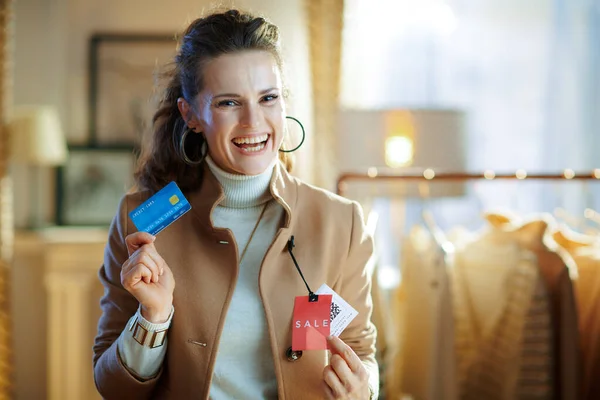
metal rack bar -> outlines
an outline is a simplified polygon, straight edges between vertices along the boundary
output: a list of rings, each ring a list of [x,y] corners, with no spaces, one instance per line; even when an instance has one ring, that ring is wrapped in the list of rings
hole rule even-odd
[[[450,172],[437,172],[431,169],[427,169],[419,173],[399,173],[381,172],[374,168],[370,168],[367,173],[342,173],[338,178],[336,188],[337,194],[344,195],[348,183],[352,181],[409,181],[426,181],[430,182],[439,181],[454,181],[485,180],[489,181],[500,180],[559,180],[570,181],[593,180],[600,181],[600,168],[589,171],[576,172],[572,170],[568,169],[560,173],[528,173],[524,170],[518,170],[513,173],[497,173],[491,170],[478,173]]]

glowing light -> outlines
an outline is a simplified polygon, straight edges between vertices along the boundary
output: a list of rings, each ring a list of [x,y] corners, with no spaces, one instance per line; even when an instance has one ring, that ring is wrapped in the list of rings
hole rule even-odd
[[[414,149],[412,140],[404,136],[393,136],[386,139],[385,146],[385,162],[388,167],[396,168],[406,166],[411,164],[413,160],[413,153]]]
[[[600,169],[595,169],[593,173],[593,174],[596,179],[600,179]]]
[[[527,172],[525,170],[521,169],[519,170],[517,170],[515,176],[516,174],[517,179],[522,179],[520,180],[526,179],[527,175]]]
[[[458,24],[457,19],[453,11],[449,5],[442,3],[433,3],[424,7],[423,11],[427,13],[426,17],[428,20],[426,24],[433,30],[443,35],[449,35],[455,31]]]
[[[494,179],[496,175],[494,171],[490,170],[486,170],[484,173],[484,178],[490,180]]]
[[[379,269],[377,278],[379,285],[381,289],[392,289],[398,286],[401,280],[400,271],[399,273],[398,268],[392,265],[382,265]]]
[[[373,167],[370,167],[367,172],[367,174],[370,178],[374,178],[378,175],[378,171],[377,168]]]
[[[564,172],[564,177],[567,179],[573,179],[575,176],[575,172],[571,169],[566,169]]]
[[[424,177],[429,180],[433,179],[435,176],[435,171],[431,169],[426,169],[423,174]]]

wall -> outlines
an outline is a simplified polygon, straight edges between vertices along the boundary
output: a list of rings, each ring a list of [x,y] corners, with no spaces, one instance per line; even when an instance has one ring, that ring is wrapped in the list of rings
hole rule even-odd
[[[80,143],[86,139],[87,115],[87,41],[90,34],[97,31],[110,32],[174,32],[182,30],[188,23],[211,4],[206,1],[181,0],[174,2],[155,0],[130,0],[126,1],[108,0],[18,0],[16,6],[16,59],[14,97],[16,105],[31,104],[48,104],[58,107],[70,143]],[[289,0],[285,2],[262,0],[236,1],[237,6],[264,14],[280,26],[286,66],[287,83],[292,95],[289,102],[288,114],[295,116],[304,122],[309,134],[311,126],[310,82],[307,34],[303,16],[302,0]],[[33,325],[37,329],[45,329],[45,316],[41,307],[31,308],[32,304],[43,302],[42,284],[36,280],[33,295],[24,298],[27,288],[27,278],[23,273],[13,276],[13,297],[16,399],[44,399],[46,375],[44,343],[33,345],[28,342],[28,333]],[[13,166],[13,177],[15,184],[15,219],[17,226],[24,226],[27,220],[29,205],[27,200],[34,192],[30,184],[30,175],[24,166]],[[52,221],[53,207],[53,171],[43,171],[43,184],[38,189],[48,220]],[[310,159],[311,138],[307,137],[307,143],[298,154],[296,175],[310,181],[312,174]],[[16,264],[28,262],[18,259]]]

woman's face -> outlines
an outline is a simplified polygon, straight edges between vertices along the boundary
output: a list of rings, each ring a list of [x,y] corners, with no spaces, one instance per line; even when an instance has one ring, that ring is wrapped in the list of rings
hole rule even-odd
[[[282,85],[280,69],[272,55],[265,51],[245,51],[237,53],[222,55],[206,64],[203,70],[204,87],[194,100],[195,104],[190,111],[188,125],[198,131],[203,133],[207,141],[210,156],[220,168],[231,173],[250,175],[261,174],[278,156],[278,152],[283,140],[285,116],[285,106],[282,96]],[[187,121],[186,110],[179,108]]]

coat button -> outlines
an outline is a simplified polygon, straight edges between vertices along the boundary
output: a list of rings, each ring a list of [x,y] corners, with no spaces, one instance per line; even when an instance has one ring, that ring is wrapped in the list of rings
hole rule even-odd
[[[292,347],[289,347],[286,352],[287,360],[291,362],[297,361],[298,360],[302,357],[303,353],[302,351],[294,351],[293,352]]]

